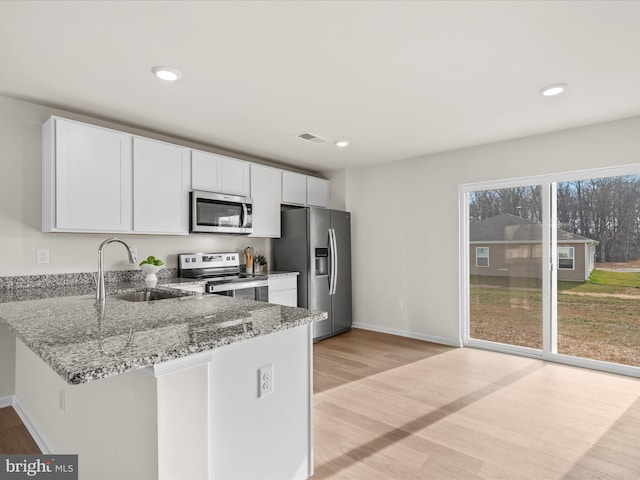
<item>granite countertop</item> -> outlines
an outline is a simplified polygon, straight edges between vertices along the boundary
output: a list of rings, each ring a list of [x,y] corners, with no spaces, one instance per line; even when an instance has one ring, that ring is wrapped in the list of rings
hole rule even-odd
[[[71,384],[79,384],[123,373],[256,337],[322,320],[328,315],[322,312],[214,295],[205,295],[183,292],[181,297],[148,302],[129,302],[108,295],[145,289],[143,281],[127,285],[107,286],[107,298],[104,308],[96,307],[94,287],[90,293],[81,291],[89,286],[66,287],[59,292],[46,288],[38,298],[36,292],[0,290],[0,322],[7,324],[9,329],[66,381]],[[193,284],[198,282],[174,279],[162,283],[167,286],[177,283]],[[150,290],[163,290],[160,286]],[[56,293],[67,294],[60,297]]]

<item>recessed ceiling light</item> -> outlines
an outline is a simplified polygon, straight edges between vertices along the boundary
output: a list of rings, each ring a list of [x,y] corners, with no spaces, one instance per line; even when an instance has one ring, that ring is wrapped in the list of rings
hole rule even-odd
[[[178,70],[172,67],[164,66],[154,66],[151,70],[157,77],[163,80],[168,81],[176,81],[182,77],[182,73]]]
[[[335,145],[340,148],[344,148],[348,146],[349,144],[349,142],[344,140],[339,141],[335,142]]]
[[[552,96],[557,95],[565,91],[568,86],[566,83],[557,83],[546,86],[539,91],[540,94],[544,96]]]

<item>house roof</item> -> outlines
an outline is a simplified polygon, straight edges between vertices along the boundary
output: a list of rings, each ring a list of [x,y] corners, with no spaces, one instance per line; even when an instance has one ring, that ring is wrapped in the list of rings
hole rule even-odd
[[[501,214],[487,219],[471,222],[470,225],[469,237],[471,242],[488,242],[540,243],[542,240],[542,224],[533,222],[511,214]],[[598,243],[597,241],[561,229],[557,229],[557,241],[563,243]]]

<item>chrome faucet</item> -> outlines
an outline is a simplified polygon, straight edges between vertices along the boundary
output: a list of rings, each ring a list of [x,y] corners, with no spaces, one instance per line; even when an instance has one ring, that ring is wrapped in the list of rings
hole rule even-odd
[[[105,301],[104,267],[104,250],[107,245],[114,242],[118,242],[124,245],[128,249],[129,263],[136,263],[137,261],[136,257],[130,245],[123,240],[113,237],[102,242],[98,249],[98,259],[99,263],[98,270],[97,286],[96,299],[96,303],[104,303]]]

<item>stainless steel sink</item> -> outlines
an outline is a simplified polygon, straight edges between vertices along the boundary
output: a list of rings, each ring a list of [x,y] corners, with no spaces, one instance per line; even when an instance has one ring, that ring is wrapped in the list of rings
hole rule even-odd
[[[131,302],[146,302],[167,299],[178,298],[186,296],[180,293],[173,293],[162,291],[138,291],[134,292],[112,295],[115,298]]]

